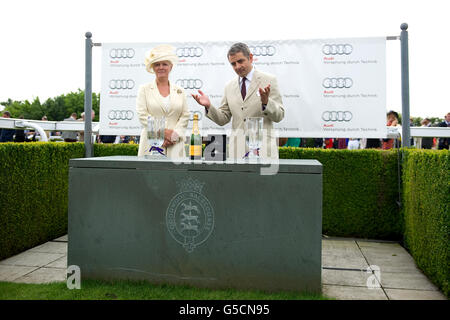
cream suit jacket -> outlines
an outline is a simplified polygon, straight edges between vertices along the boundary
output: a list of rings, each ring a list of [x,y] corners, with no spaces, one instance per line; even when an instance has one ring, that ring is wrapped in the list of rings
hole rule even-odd
[[[284,110],[281,97],[275,76],[261,72],[255,69],[251,83],[244,100],[242,98],[239,82],[239,77],[231,81],[226,85],[220,107],[217,108],[211,105],[207,113],[207,117],[222,127],[232,119],[232,132],[230,136],[229,149],[229,158],[236,159],[242,159],[248,150],[245,141],[245,117],[263,117],[263,144],[260,153],[261,157],[269,159],[278,159],[278,147],[276,139],[276,135],[273,126],[273,122],[280,122],[284,117]],[[264,111],[263,110],[258,88],[264,88],[269,84],[271,85],[268,103]]]
[[[149,153],[150,147],[147,138],[147,119],[149,115],[156,117],[160,117],[164,116],[166,120],[166,129],[174,130],[178,134],[179,138],[178,142],[166,148],[165,153],[169,159],[183,159],[185,156],[185,149],[184,145],[185,139],[185,133],[188,123],[190,115],[188,108],[186,96],[184,90],[178,86],[170,83],[170,107],[168,111],[164,110],[162,98],[157,87],[156,81],[154,81],[140,86],[138,92],[136,107],[140,122],[143,127],[141,132],[138,156],[142,156]]]

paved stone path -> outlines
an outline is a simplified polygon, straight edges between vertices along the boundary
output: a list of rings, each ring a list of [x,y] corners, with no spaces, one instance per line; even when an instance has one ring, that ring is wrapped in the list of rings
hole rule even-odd
[[[417,267],[413,259],[399,243],[340,238],[324,238],[322,242],[322,286],[324,295],[341,300],[448,300],[427,278]],[[6,281],[22,283],[46,283],[56,281],[66,281],[67,255],[67,235],[65,235],[0,262],[0,281]]]

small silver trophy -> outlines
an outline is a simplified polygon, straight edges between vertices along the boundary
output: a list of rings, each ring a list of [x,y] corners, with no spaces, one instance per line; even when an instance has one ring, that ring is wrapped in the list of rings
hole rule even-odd
[[[149,145],[149,154],[145,155],[146,158],[158,159],[159,158],[166,158],[162,145],[164,142],[165,120],[165,117],[156,117],[148,116],[147,121],[147,137]]]

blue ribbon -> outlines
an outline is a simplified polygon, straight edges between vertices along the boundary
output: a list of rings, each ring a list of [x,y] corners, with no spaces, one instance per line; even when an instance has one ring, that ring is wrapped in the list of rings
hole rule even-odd
[[[161,148],[154,146],[152,146],[149,151],[150,152],[154,151],[154,150],[161,154],[161,155],[166,156],[164,153],[164,150]]]
[[[249,155],[250,151],[248,151],[244,156],[243,158],[247,158]],[[257,148],[256,151],[258,156],[259,156],[259,152],[260,148]]]

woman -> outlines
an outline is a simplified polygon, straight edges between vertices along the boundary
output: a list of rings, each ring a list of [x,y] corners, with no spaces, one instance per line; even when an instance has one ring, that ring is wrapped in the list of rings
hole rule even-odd
[[[162,145],[168,158],[177,159],[185,158],[185,150],[184,146],[185,132],[189,119],[190,114],[188,109],[186,96],[184,90],[169,81],[169,75],[174,65],[178,62],[178,58],[174,53],[174,48],[169,45],[159,45],[147,53],[145,60],[146,70],[156,76],[154,81],[140,86],[138,93],[136,109],[141,123],[143,127],[140,140],[139,147],[138,156],[143,156],[149,153],[150,147],[147,137],[147,120],[148,116],[159,117],[165,117],[166,121],[165,138],[163,145]]]

